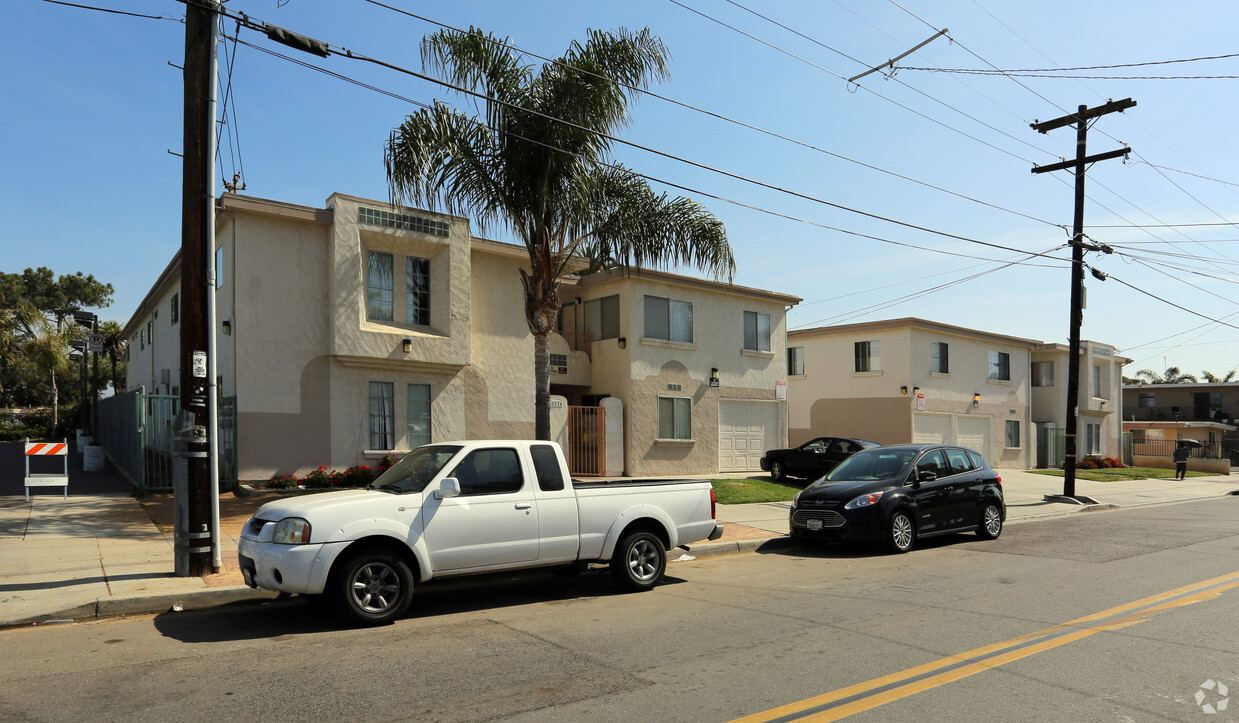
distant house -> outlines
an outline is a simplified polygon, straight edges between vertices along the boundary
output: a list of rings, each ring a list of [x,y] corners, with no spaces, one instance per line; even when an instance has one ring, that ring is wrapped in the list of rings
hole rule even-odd
[[[464,438],[531,438],[534,432],[533,338],[526,325],[519,269],[529,263],[525,248],[473,237],[467,219],[334,193],[320,209],[226,193],[219,201],[216,235],[219,394],[236,397],[238,479],[263,479],[275,474],[302,474],[321,465],[337,468],[366,464],[425,443]],[[662,272],[567,277],[561,287],[561,331],[551,339],[553,431],[562,443],[579,451],[574,474],[706,474],[722,470],[755,470],[762,451],[787,439],[775,384],[785,379],[786,313],[800,298]],[[176,394],[179,381],[179,256],[163,272],[124,328],[129,347],[127,389]]]
[[[1130,421],[1217,421],[1225,423],[1239,418],[1239,382],[1217,383],[1129,384],[1122,387],[1125,413],[1124,418]]]
[[[1075,403],[1079,411],[1077,451],[1079,455],[1098,455],[1117,458],[1122,456],[1123,411],[1125,407],[1122,391],[1122,367],[1132,360],[1117,354],[1113,346],[1091,341],[1081,341],[1079,395]],[[1069,407],[1066,394],[1070,346],[1062,344],[1040,344],[1033,350],[1031,374],[1033,421],[1039,430],[1037,466],[1061,466],[1063,458],[1065,429]]]

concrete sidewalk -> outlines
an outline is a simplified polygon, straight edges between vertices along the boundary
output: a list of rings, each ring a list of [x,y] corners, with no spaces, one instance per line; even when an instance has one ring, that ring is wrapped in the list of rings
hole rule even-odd
[[[62,500],[59,491],[37,491],[28,504],[20,495],[0,494],[0,626],[26,625],[110,615],[208,607],[238,600],[275,598],[275,593],[245,588],[234,562],[240,516],[247,503],[226,493],[233,516],[220,526],[224,571],[207,577],[174,577],[172,532],[155,524],[151,515],[161,516],[160,501],[146,507],[125,493],[81,493],[75,490],[74,466],[80,475],[80,458],[71,462],[70,497]],[[1062,478],[1004,469],[1002,473],[1010,523],[1087,511],[1219,497],[1239,488],[1239,478],[1205,477],[1176,482],[1173,478],[1109,483],[1077,480],[1077,494],[1095,498],[1099,504],[1087,506],[1045,499],[1062,491]],[[786,544],[788,503],[718,505],[718,519],[726,528],[721,540],[691,545],[688,556],[697,557],[734,553],[773,544]],[[252,509],[267,499],[257,499],[248,503]],[[669,556],[672,561],[684,555],[678,550]]]

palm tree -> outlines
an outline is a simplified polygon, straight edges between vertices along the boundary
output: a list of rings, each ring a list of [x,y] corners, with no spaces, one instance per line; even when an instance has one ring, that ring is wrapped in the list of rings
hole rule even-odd
[[[1208,371],[1202,371],[1201,375],[1204,380],[1209,383],[1227,383],[1233,381],[1236,375],[1236,370],[1232,369],[1222,377],[1217,376]]]
[[[1189,373],[1182,373],[1177,366],[1173,366],[1166,369],[1164,375],[1158,375],[1150,369],[1144,369],[1140,370],[1135,373],[1136,378],[1141,381],[1136,383],[1161,384],[1192,383],[1197,383],[1197,378]]]
[[[442,30],[423,39],[422,63],[453,85],[484,96],[485,123],[440,104],[408,116],[386,143],[385,160],[392,202],[445,208],[446,212],[471,216],[481,232],[496,225],[505,226],[527,246],[529,268],[520,270],[527,324],[534,338],[536,438],[550,439],[548,344],[560,312],[559,279],[584,257],[592,268],[689,265],[730,281],[736,266],[723,224],[693,200],[656,195],[647,182],[622,167],[606,163],[615,131],[629,122],[628,104],[639,88],[666,76],[667,49],[648,31],[590,31],[584,44],[574,41],[562,58],[545,64],[535,73],[507,43],[471,27],[467,32]]]
[[[125,346],[125,342],[122,338],[122,328],[117,321],[105,321],[100,325],[99,330],[104,337],[104,348],[109,361],[108,369],[114,395],[122,391],[119,386],[124,366],[122,360]]]

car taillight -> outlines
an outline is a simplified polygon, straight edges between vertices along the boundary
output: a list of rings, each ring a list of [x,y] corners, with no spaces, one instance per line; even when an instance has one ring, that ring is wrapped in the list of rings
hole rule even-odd
[[[1001,475],[996,474],[995,483],[1001,487],[1002,481]]]
[[[712,487],[710,491],[711,509],[711,518],[717,520],[716,509],[716,495],[715,491]]]

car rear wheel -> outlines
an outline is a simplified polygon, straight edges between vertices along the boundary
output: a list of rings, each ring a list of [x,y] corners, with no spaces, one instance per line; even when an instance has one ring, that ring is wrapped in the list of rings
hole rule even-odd
[[[339,572],[329,583],[329,593],[337,610],[354,622],[364,625],[379,625],[393,621],[407,610],[411,602],[413,585],[413,574],[407,564],[395,554],[382,550],[363,550],[344,560]]]
[[[915,541],[916,533],[915,526],[912,519],[906,511],[898,510],[892,516],[888,524],[886,541],[888,549],[895,553],[905,553],[911,549]]]
[[[628,535],[619,542],[610,562],[610,569],[613,576],[622,587],[631,591],[643,591],[653,588],[661,578],[665,570],[666,557],[662,542],[651,532],[638,531]]]
[[[772,479],[776,481],[783,481],[787,476],[787,472],[784,463],[776,460],[770,463],[770,471]]]
[[[991,540],[998,538],[1002,532],[1003,522],[1001,511],[995,504],[987,503],[983,510],[977,532],[982,539]]]

